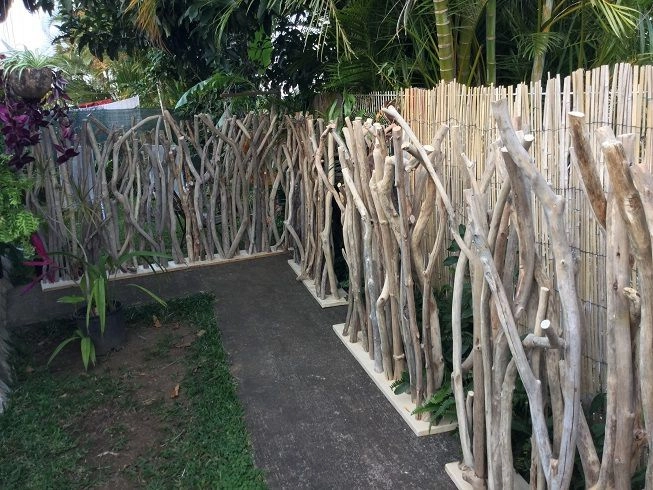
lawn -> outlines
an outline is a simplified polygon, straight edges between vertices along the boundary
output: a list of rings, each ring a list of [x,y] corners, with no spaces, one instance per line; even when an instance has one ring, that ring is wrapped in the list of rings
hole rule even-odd
[[[62,322],[41,325],[15,333],[17,382],[7,411],[0,419],[0,488],[265,488],[262,472],[254,467],[242,410],[214,316],[213,298],[206,294],[170,302],[167,309],[151,306],[128,310],[128,343],[123,349],[99,360],[97,366],[84,373],[77,345],[68,347],[47,367],[47,359],[58,343],[69,334],[71,326]]]

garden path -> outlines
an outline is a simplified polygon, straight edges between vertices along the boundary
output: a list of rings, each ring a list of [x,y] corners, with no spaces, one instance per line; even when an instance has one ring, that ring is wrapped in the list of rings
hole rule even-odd
[[[286,261],[287,255],[276,255],[259,259],[192,269],[142,278],[137,281],[167,299],[206,290],[216,295],[215,309],[225,348],[229,354],[253,445],[255,462],[264,471],[270,488],[327,488],[338,489],[361,488],[389,489],[430,488],[440,489],[455,488],[444,471],[444,464],[459,459],[459,443],[453,434],[444,434],[417,438],[383,396],[334,334],[331,325],[345,321],[346,307],[322,309],[294,276]],[[65,293],[35,291],[21,297],[15,289],[10,295],[9,321],[14,327],[45,319],[39,310],[49,317],[61,316],[70,310],[70,305],[58,305],[54,300]],[[134,303],[136,291],[132,288],[120,287],[117,296],[125,303]]]

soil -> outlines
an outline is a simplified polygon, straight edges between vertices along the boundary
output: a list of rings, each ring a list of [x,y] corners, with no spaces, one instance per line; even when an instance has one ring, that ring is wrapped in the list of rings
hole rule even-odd
[[[89,369],[88,375],[108,377],[116,383],[116,394],[109,403],[101,403],[81,420],[71,422],[79,425],[75,432],[79,434],[81,444],[86,451],[87,457],[84,463],[91,471],[98,471],[100,484],[93,488],[108,489],[142,488],[144,483],[139,477],[138,460],[144,460],[163,447],[170,438],[171,424],[166,419],[166,410],[175,404],[186,404],[182,382],[187,369],[184,360],[190,346],[203,332],[189,326],[175,322],[169,323],[153,317],[151,322],[129,325],[127,341],[123,348],[99,358],[95,367]],[[83,371],[78,343],[64,349],[52,363],[50,369],[55,377],[67,373]],[[33,358],[35,365],[44,365],[56,346],[58,340],[49,339],[37,343]]]

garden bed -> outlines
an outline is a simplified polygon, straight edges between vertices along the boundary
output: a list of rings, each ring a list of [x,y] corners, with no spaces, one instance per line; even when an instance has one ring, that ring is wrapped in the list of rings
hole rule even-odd
[[[262,473],[254,467],[240,405],[214,318],[213,300],[208,294],[171,302],[167,310],[155,306],[129,310],[128,343],[122,350],[100,359],[96,367],[84,373],[77,346],[70,345],[47,367],[46,362],[56,345],[69,334],[66,323],[46,324],[16,332],[16,361],[18,382],[5,415],[0,418],[0,481],[9,488],[72,488],[179,487],[265,488]]]

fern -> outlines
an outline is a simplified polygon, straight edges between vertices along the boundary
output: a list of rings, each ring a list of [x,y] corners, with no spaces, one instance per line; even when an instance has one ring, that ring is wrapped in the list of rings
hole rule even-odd
[[[408,392],[410,389],[410,382],[409,375],[408,371],[403,371],[400,379],[396,380],[392,383],[390,387],[396,395]]]
[[[3,156],[0,160],[0,243],[13,244],[27,250],[31,249],[28,243],[29,236],[39,228],[39,220],[24,207],[24,194],[31,186],[31,182],[19,173],[15,173],[7,167],[7,157]]]
[[[429,414],[430,426],[437,424],[443,419],[456,419],[456,407],[450,380],[450,375],[445,375],[445,383],[427,400],[413,411],[412,414]]]

